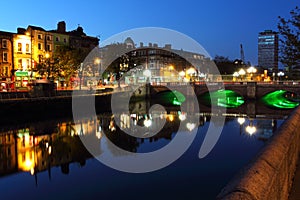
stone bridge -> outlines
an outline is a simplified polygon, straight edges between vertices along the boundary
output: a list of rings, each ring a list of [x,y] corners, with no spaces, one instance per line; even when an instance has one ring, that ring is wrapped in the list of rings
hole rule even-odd
[[[153,94],[164,91],[169,89],[176,89],[180,91],[184,90],[188,87],[192,87],[194,90],[197,96],[201,95],[209,91],[215,91],[221,89],[233,90],[245,98],[250,99],[258,99],[271,92],[279,90],[284,90],[295,93],[300,96],[300,83],[296,82],[273,82],[269,83],[261,82],[224,82],[226,83],[220,82],[210,82],[202,83],[169,83],[158,85],[153,85],[151,91],[152,95]]]

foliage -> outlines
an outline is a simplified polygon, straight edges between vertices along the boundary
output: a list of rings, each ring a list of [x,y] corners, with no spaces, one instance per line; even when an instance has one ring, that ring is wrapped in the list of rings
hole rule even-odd
[[[37,65],[37,69],[40,75],[45,75],[48,79],[52,79],[63,78],[68,82],[73,75],[77,72],[78,68],[85,58],[88,55],[89,51],[81,48],[72,48],[69,46],[58,46],[52,58],[46,59],[41,63]]]
[[[284,65],[288,67],[288,69],[291,69],[296,66],[300,66],[300,10],[297,6],[294,10],[290,11],[290,18],[288,19],[283,19],[285,18],[279,16],[278,31],[279,29],[280,39],[280,60]]]
[[[227,75],[232,75],[234,72],[240,70],[238,69],[242,67],[243,63],[241,62],[236,62],[231,60],[227,57],[221,56],[216,55],[214,59],[214,61],[220,73],[220,74]]]

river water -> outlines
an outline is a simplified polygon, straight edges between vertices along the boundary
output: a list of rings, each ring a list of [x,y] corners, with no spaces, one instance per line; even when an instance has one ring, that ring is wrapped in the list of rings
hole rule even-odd
[[[119,113],[99,113],[97,117],[87,118],[79,122],[66,118],[52,119],[16,125],[7,124],[0,127],[0,177],[1,199],[129,199],[214,199],[230,179],[246,164],[250,161],[265,144],[287,117],[292,110],[274,110],[273,114],[256,115],[248,116],[246,110],[243,113],[228,109],[226,115],[225,124],[219,139],[213,149],[203,158],[197,157],[209,126],[211,117],[213,113],[203,112],[196,113],[199,118],[199,122],[195,124],[187,122],[189,113],[183,113],[173,107],[170,111],[161,114],[159,118],[147,125],[147,120],[152,118],[144,113],[133,112],[129,114]],[[196,136],[188,150],[178,159],[166,167],[149,173],[129,173],[116,170],[101,163],[88,152],[79,138],[84,135],[92,136],[95,145],[99,147],[98,156],[109,151],[112,158],[125,156],[116,151],[108,144],[107,140],[127,151],[138,153],[152,152],[165,147],[177,134],[181,134],[178,130],[180,123],[188,123],[186,131],[192,130],[195,126],[197,130]],[[119,129],[126,127],[133,130],[135,126],[154,126],[164,120],[166,122],[162,130],[157,134],[149,138],[135,138],[124,133]],[[118,127],[114,120],[118,116],[122,121],[122,127]],[[134,108],[142,105],[133,105]]]

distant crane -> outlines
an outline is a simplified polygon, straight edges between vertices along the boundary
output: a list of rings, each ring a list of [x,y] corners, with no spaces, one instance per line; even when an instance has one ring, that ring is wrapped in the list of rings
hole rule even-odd
[[[244,45],[240,44],[240,50],[241,60],[243,63],[244,65],[245,63],[245,57],[244,53],[243,46]]]

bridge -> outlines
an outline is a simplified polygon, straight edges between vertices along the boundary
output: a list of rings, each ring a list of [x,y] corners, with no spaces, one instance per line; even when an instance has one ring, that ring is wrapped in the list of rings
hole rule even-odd
[[[168,90],[168,87],[173,89],[177,89],[180,91],[184,90],[185,87],[192,87],[194,90],[196,95],[198,96],[210,91],[215,91],[221,89],[232,90],[247,99],[258,99],[269,93],[280,90],[284,90],[300,95],[300,82],[283,81],[277,82],[256,82],[252,81],[250,82],[204,82],[182,83],[183,82],[175,83],[163,83],[152,85],[151,93],[153,94],[167,90]]]

